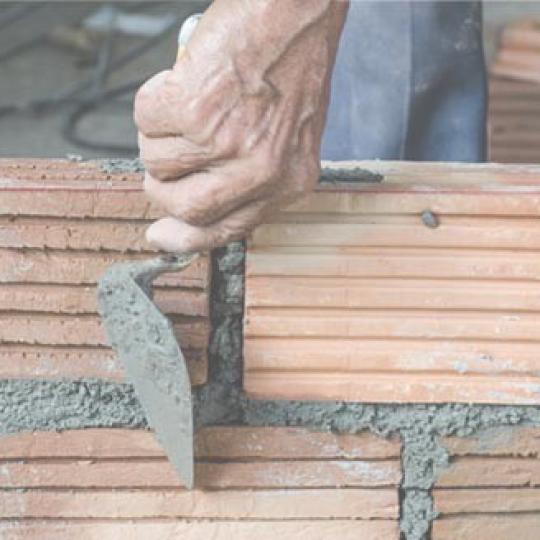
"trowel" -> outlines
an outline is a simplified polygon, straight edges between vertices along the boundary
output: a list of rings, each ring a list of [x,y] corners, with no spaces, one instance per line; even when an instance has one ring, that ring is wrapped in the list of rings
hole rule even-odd
[[[104,324],[109,342],[124,365],[128,380],[132,383],[148,420],[165,452],[186,487],[191,490],[194,484],[193,413],[191,386],[186,363],[171,323],[152,301],[152,283],[159,275],[169,272],[181,271],[192,263],[199,255],[191,254],[165,255],[147,261],[114,264],[110,267],[98,282],[98,308]],[[180,30],[178,53],[180,57],[201,15],[197,14],[187,19]]]

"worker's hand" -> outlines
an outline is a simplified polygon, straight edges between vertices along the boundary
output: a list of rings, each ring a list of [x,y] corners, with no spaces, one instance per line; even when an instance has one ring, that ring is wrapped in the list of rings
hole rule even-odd
[[[138,126],[141,155],[146,168],[145,189],[149,197],[171,215],[154,223],[147,231],[147,239],[155,246],[170,252],[197,251],[221,245],[243,237],[279,207],[310,191],[317,183],[319,172],[319,149],[328,101],[330,76],[347,4],[330,0],[260,0],[253,2],[242,0],[216,0],[201,19],[185,51],[172,70],[159,73],[139,89],[135,104],[135,120]]]

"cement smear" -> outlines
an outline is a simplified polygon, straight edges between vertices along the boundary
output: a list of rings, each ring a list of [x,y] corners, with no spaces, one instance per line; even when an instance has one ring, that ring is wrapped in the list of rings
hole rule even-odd
[[[139,428],[146,427],[146,421],[141,407],[130,385],[106,381],[98,379],[46,381],[14,379],[15,380],[0,380],[0,435],[26,431],[40,430],[44,431],[87,428],[92,427],[116,427]]]
[[[123,363],[129,380],[133,382],[149,423],[154,429],[157,437],[187,487],[191,487],[193,483],[193,435],[192,394],[189,376],[185,359],[177,342],[172,324],[153,302],[151,285],[154,279],[164,272],[181,270],[189,265],[196,256],[187,255],[175,257],[158,257],[144,261],[116,264],[109,267],[98,283],[98,307],[110,343]]]
[[[242,392],[242,327],[244,252],[241,244],[236,243],[216,251],[213,261],[213,281],[211,297],[213,327],[209,352],[209,383],[193,393],[195,425],[224,424],[279,426],[304,426],[318,430],[342,432],[358,432],[367,429],[382,437],[398,436],[402,439],[401,531],[405,540],[422,540],[428,538],[432,520],[436,516],[431,491],[438,475],[449,463],[449,454],[440,441],[441,437],[452,435],[464,437],[484,433],[488,444],[496,429],[497,437],[503,437],[502,427],[511,430],[526,425],[540,426],[540,407],[488,406],[456,404],[426,405],[359,404],[340,402],[258,401],[247,399]],[[16,381],[0,381],[0,434],[28,430],[77,429],[87,427],[146,427],[146,421],[130,385],[96,380],[70,381]]]
[[[365,183],[379,183],[383,181],[384,175],[360,167],[348,168],[322,167],[320,174],[320,182],[324,183],[327,182],[333,183],[340,182]],[[99,160],[99,166],[102,171],[108,174],[135,173],[141,173],[145,170],[141,158],[127,159],[114,158],[114,159]]]
[[[141,173],[145,170],[142,162],[139,158],[131,159],[122,159],[116,158],[114,159],[107,159],[99,161],[99,166],[102,171],[109,174],[126,173]]]

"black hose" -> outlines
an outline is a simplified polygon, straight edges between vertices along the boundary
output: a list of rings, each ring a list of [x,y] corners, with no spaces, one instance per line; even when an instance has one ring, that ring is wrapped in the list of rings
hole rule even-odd
[[[121,154],[133,154],[137,152],[137,146],[133,145],[125,145],[113,143],[105,143],[88,140],[80,136],[77,131],[78,125],[82,118],[90,112],[93,112],[102,105],[119,96],[131,91],[134,91],[144,83],[146,78],[125,84],[105,92],[99,96],[80,105],[69,114],[62,127],[62,136],[70,143],[80,147],[95,151],[115,152]]]

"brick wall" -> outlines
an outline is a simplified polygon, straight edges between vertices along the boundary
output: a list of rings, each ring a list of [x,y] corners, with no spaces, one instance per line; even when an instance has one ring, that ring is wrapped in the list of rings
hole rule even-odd
[[[96,377],[122,379],[122,369],[111,350],[107,347],[104,332],[97,315],[95,283],[107,266],[115,262],[149,258],[155,254],[144,240],[144,231],[150,220],[160,212],[149,205],[141,191],[141,174],[106,174],[94,163],[77,164],[64,161],[16,160],[0,160],[0,378],[35,377]],[[179,332],[194,384],[205,382],[207,360],[209,267],[207,258],[202,258],[184,272],[163,276],[157,281],[156,302],[172,319],[175,327]]]
[[[201,429],[197,437],[196,490],[191,492],[183,489],[152,435],[147,432],[113,429],[15,435],[5,438],[0,446],[0,537],[5,540],[35,539],[58,540],[77,538],[111,540],[122,537],[141,539],[170,537],[197,540],[204,538],[272,540],[276,538],[311,540],[341,539],[398,540],[398,486],[400,481],[399,444],[364,433],[357,435],[337,435],[290,428],[216,428]]]

